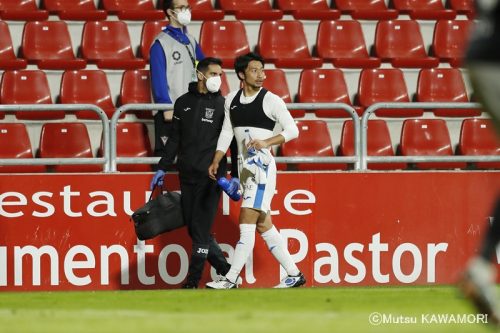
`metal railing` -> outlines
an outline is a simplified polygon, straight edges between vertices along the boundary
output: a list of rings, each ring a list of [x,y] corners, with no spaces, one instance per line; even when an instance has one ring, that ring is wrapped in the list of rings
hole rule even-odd
[[[275,157],[276,163],[354,163],[354,170],[367,170],[367,163],[430,162],[500,162],[500,156],[483,155],[439,156],[368,156],[367,148],[369,117],[379,109],[445,109],[449,108],[460,109],[481,108],[481,104],[475,103],[379,103],[372,105],[366,109],[361,120],[352,106],[341,103],[291,103],[286,105],[290,110],[299,109],[307,110],[328,109],[344,110],[352,118],[354,127],[354,156],[316,157],[297,156],[291,157]],[[24,158],[18,159],[0,158],[0,165],[49,165],[102,164],[104,172],[117,172],[117,164],[157,164],[160,157],[117,157],[117,124],[120,116],[127,111],[172,110],[173,104],[127,104],[117,109],[110,121],[102,109],[92,104],[49,104],[45,105],[31,104],[29,105],[0,105],[0,111],[13,111],[17,112],[34,111],[69,111],[92,110],[98,114],[103,126],[103,157],[87,158]]]
[[[408,162],[412,163],[425,162],[500,162],[500,155],[494,156],[477,155],[447,156],[368,156],[367,151],[368,138],[367,134],[368,128],[368,119],[373,113],[380,109],[461,109],[482,108],[481,104],[477,103],[437,103],[415,102],[409,103],[377,103],[372,105],[365,110],[361,120],[361,136],[360,140],[361,146],[361,157],[360,170],[367,170],[367,162],[378,163],[389,163]]]
[[[102,164],[104,173],[110,171],[110,161],[109,148],[110,136],[108,123],[109,123],[108,117],[102,109],[92,104],[47,104],[45,105],[35,104],[13,105],[3,104],[0,107],[0,111],[6,112],[10,111],[21,112],[32,111],[30,112],[51,111],[73,111],[90,110],[98,114],[102,123],[103,131],[103,157],[85,158],[15,158],[17,159],[0,158],[0,165],[66,165],[89,164]]]
[[[354,149],[354,156],[317,157],[275,157],[277,163],[350,163],[354,163],[354,169],[359,169],[361,161],[360,140],[360,119],[354,108],[352,106],[342,103],[291,103],[286,105],[290,109],[318,110],[319,109],[340,109],[347,112],[353,121]]]
[[[158,157],[117,157],[117,125],[119,117],[124,113],[129,111],[168,110],[173,110],[173,104],[127,104],[118,108],[113,115],[110,121],[110,135],[111,135],[109,148],[110,154],[110,172],[117,172],[117,164],[127,163],[128,164],[156,164],[161,159]]]
[[[291,103],[286,105],[290,110],[297,109],[313,110],[320,109],[340,109],[345,111],[350,115],[353,120],[354,128],[354,156],[332,157],[308,157],[304,156],[288,157],[275,157],[276,163],[354,163],[355,169],[359,169],[361,159],[360,150],[360,126],[359,117],[352,106],[341,103]],[[117,172],[117,164],[149,164],[158,163],[160,157],[117,157],[117,137],[116,133],[118,120],[122,113],[130,111],[147,110],[170,110],[173,108],[172,104],[127,104],[117,109],[113,115],[110,122],[110,136],[111,134],[110,146],[111,172]]]

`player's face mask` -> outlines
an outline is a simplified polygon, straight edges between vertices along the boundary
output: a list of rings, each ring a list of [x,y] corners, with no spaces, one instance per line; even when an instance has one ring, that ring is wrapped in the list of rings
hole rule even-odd
[[[176,19],[179,23],[180,24],[184,26],[188,25],[191,21],[191,12],[189,9],[185,8],[183,8],[183,9],[177,12],[178,11],[173,11],[175,12],[177,17]]]
[[[222,82],[221,80],[221,76],[218,75],[207,78],[204,74],[199,71],[198,71],[206,80],[206,87],[208,91],[212,93],[217,93],[215,92],[219,91]]]

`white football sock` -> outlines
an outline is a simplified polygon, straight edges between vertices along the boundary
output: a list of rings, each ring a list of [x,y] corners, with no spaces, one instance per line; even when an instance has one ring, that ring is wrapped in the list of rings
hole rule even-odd
[[[285,243],[283,238],[273,224],[271,229],[261,234],[262,237],[266,243],[270,251],[277,260],[286,271],[288,275],[293,276],[297,276],[300,272],[297,266],[293,261]]]
[[[235,250],[234,257],[229,271],[226,275],[226,278],[232,282],[236,281],[238,277],[250,254],[253,250],[255,242],[255,238],[256,224],[240,224],[240,239],[237,244]]]

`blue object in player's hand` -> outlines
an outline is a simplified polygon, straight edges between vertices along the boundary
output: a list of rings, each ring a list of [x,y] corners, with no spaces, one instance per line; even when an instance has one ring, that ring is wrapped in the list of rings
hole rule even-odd
[[[231,199],[235,201],[239,201],[241,197],[241,194],[239,189],[240,185],[239,179],[237,178],[231,178],[229,181],[226,177],[222,177],[217,180],[219,185],[223,190]]]
[[[150,190],[153,190],[155,186],[155,185],[162,186],[164,181],[165,171],[161,170],[158,170],[153,177],[153,178],[150,185]]]

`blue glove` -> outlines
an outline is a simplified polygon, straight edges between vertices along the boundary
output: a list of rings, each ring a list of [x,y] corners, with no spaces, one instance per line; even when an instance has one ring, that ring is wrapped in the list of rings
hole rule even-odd
[[[150,190],[153,190],[155,186],[155,185],[162,186],[163,186],[164,179],[163,179],[165,175],[165,171],[161,170],[158,170],[153,177],[153,178],[150,185]]]
[[[239,179],[237,178],[231,178],[229,181],[226,177],[221,177],[217,181],[219,185],[223,190],[231,199],[235,201],[239,201],[241,197],[241,193],[239,189],[240,185]]]

